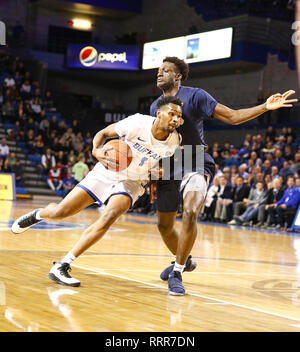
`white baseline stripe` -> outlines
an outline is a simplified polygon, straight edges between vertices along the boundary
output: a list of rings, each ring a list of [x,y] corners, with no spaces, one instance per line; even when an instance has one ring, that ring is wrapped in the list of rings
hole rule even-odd
[[[298,322],[300,322],[300,317],[299,319],[283,315],[276,313],[270,312],[256,308],[244,305],[237,304],[235,303],[229,302],[215,298],[201,295],[194,293],[189,292],[188,295],[196,297],[214,301],[225,304],[232,305],[237,307],[246,309],[260,313],[269,315]],[[109,276],[121,279],[138,283],[149,286],[155,287],[157,288],[166,290],[167,288],[166,287],[150,283],[121,276],[113,274],[100,272],[96,269],[89,268],[73,264],[72,266],[75,267],[85,270],[92,271],[100,274],[104,276]]]

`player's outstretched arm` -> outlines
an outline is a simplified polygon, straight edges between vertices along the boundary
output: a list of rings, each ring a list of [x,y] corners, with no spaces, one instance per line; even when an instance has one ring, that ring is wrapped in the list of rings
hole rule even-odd
[[[229,108],[223,105],[218,103],[215,108],[213,115],[216,118],[228,124],[237,125],[253,119],[270,110],[275,110],[284,107],[293,107],[293,103],[297,103],[298,99],[288,99],[291,95],[295,94],[296,91],[290,90],[282,94],[278,93],[273,95],[269,97],[265,103],[251,108],[235,110]]]

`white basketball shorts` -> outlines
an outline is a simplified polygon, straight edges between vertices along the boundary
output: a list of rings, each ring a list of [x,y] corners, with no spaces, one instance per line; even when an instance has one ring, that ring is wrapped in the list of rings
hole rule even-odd
[[[82,188],[94,198],[95,202],[97,202],[101,205],[108,201],[112,195],[121,194],[127,195],[131,200],[131,206],[135,203],[138,198],[146,191],[141,181],[128,180],[120,181],[110,180],[106,178],[101,179],[95,172],[91,171],[87,175],[77,186]]]

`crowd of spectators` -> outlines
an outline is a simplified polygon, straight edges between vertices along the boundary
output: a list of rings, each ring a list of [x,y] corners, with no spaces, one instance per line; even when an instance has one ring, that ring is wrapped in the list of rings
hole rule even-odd
[[[2,122],[9,124],[8,135],[8,140],[24,143],[28,155],[32,155],[39,161],[38,168],[50,187],[54,192],[60,190],[65,195],[79,182],[94,165],[95,161],[91,153],[91,144],[92,138],[90,133],[83,134],[81,125],[76,119],[69,123],[62,119],[57,111],[50,91],[42,94],[39,81],[34,79],[31,73],[27,70],[23,61],[18,57],[12,57],[4,53],[0,53],[0,109]],[[24,177],[23,166],[20,160],[14,160],[13,164],[9,163],[10,157],[16,153],[10,153],[6,138],[2,138],[0,149],[0,172],[12,172],[13,169],[16,174],[17,186],[22,187],[26,181]]]
[[[295,131],[291,127],[286,127],[279,131],[274,130],[272,126],[269,126],[264,136],[260,134],[247,134],[242,144],[238,148],[228,142],[221,146],[218,142],[214,143],[210,151],[217,165],[217,171],[214,179],[209,188],[206,200],[200,215],[200,221],[213,221],[227,223],[231,225],[239,225],[281,229],[286,230],[291,226],[298,207],[300,203],[300,142]]]
[[[295,131],[290,126],[278,131],[269,126],[264,135],[247,133],[241,145],[235,146],[228,142],[221,145],[217,141],[208,149],[216,163],[216,174],[209,187],[207,197],[199,218],[203,221],[213,221],[227,223],[231,225],[244,225],[268,228],[285,229],[290,227],[300,201],[300,142]],[[2,122],[10,124],[8,139],[24,143],[30,155],[40,156],[37,166],[50,188],[55,192],[60,191],[65,196],[92,169],[96,161],[91,154],[92,137],[89,131],[83,135],[80,123],[76,119],[68,123],[60,118],[50,92],[41,93],[39,82],[33,78],[30,72],[26,70],[24,62],[18,57],[14,58],[0,52],[0,107]],[[0,172],[15,172],[17,185],[21,188],[25,184],[23,166],[14,153],[9,151],[6,138],[2,138],[0,146]],[[131,211],[146,214],[155,214],[156,205],[150,203],[150,192],[148,187],[145,194],[138,200]]]

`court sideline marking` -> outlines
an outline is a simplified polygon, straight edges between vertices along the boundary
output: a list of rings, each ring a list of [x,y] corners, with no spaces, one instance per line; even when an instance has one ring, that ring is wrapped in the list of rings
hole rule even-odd
[[[214,301],[228,305],[236,306],[237,307],[246,309],[265,314],[273,316],[298,322],[300,322],[300,317],[299,319],[283,315],[276,313],[270,312],[256,308],[248,306],[230,302],[223,300],[211,297],[200,295],[189,291],[188,295],[209,300]],[[166,287],[151,283],[146,282],[139,280],[129,278],[113,274],[107,273],[102,272],[96,269],[89,268],[78,265],[73,264],[73,267],[94,272],[104,276],[109,276],[125,280],[130,281],[149,286],[155,287],[161,289],[167,290],[168,288]]]

